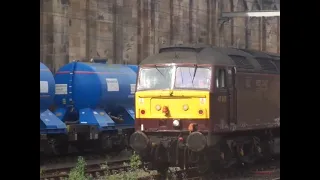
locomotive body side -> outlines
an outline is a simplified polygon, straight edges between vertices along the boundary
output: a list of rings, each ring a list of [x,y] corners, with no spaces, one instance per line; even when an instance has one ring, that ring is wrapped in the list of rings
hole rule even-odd
[[[229,94],[228,89],[233,87],[228,87],[222,90],[217,89],[213,96],[212,108],[217,112],[213,115],[214,133],[240,131],[255,130],[275,127],[276,128],[280,126],[280,76],[276,74],[264,74],[256,73],[238,72],[235,77],[236,84],[234,86],[234,90]],[[232,100],[230,103],[230,96]]]
[[[237,81],[239,84],[237,87],[237,124],[239,124],[239,130],[244,129],[254,129],[265,128],[278,127],[278,123],[280,116],[280,76],[273,74],[259,74],[241,73],[237,73]]]
[[[149,57],[140,64],[137,86],[137,91],[135,95],[136,119],[135,127],[137,131],[130,137],[130,146],[139,153],[143,161],[148,163],[151,167],[163,172],[170,166],[188,167],[192,164],[198,166],[201,170],[210,168],[213,162],[217,164],[234,164],[239,155],[242,162],[251,163],[260,157],[262,153],[267,154],[275,154],[280,153],[279,147],[280,109],[279,69],[277,69],[272,57],[263,53],[265,57],[237,49],[206,46],[198,47],[183,46],[160,49],[159,54]],[[178,69],[186,68],[184,72]],[[196,157],[196,161],[192,160]]]

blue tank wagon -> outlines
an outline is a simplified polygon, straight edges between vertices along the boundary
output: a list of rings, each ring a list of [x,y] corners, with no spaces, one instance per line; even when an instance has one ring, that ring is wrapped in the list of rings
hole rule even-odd
[[[138,65],[130,65],[132,64],[128,65],[127,66],[132,69],[135,73],[138,73]]]
[[[87,63],[75,61],[60,68],[55,75],[56,87],[55,104],[57,108],[55,113],[61,120],[67,124],[69,137],[69,142],[76,146],[80,150],[85,149],[89,146],[103,150],[108,150],[116,146],[128,145],[129,136],[134,132],[134,97],[136,82],[136,73],[133,65],[130,66],[117,64],[95,63]]]
[[[66,125],[48,109],[53,104],[54,100],[55,90],[55,81],[53,75],[49,69],[44,64],[40,62],[40,151],[47,153],[52,153],[59,154],[68,150],[66,145],[67,141],[67,132]]]

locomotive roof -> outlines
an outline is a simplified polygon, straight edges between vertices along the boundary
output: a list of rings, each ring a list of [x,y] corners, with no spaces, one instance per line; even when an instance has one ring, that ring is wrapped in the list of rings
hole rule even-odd
[[[148,57],[141,62],[140,65],[155,64],[177,63],[200,64],[209,64],[231,66],[236,66],[245,69],[256,70],[260,70],[267,67],[267,70],[270,70],[270,64],[265,64],[265,60],[277,61],[279,64],[280,58],[280,54],[265,52],[254,50],[233,48],[219,47],[209,45],[201,44],[196,44],[192,45],[180,45],[168,46],[160,49],[158,54],[153,55]],[[279,67],[274,67],[276,71],[280,71],[280,64]]]

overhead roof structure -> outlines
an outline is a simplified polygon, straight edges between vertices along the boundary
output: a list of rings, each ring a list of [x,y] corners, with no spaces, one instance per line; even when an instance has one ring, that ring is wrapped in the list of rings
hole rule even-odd
[[[234,12],[221,12],[221,18],[225,18],[244,17],[280,17],[280,0],[257,0],[249,1],[245,0],[241,0],[239,1],[243,1],[246,11]],[[259,10],[253,10],[253,6],[256,5]],[[264,4],[269,4],[266,6],[270,7],[267,9],[263,9],[265,8]]]
[[[280,17],[280,11],[248,11],[246,12],[222,12],[221,17],[225,18],[240,17],[278,17],[276,16]]]

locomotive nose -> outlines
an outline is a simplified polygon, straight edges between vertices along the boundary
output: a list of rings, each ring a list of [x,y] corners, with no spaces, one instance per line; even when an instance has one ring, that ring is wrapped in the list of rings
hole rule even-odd
[[[137,152],[140,152],[146,149],[148,146],[150,142],[148,136],[147,138],[146,134],[140,131],[136,131],[138,132],[133,133],[130,138],[130,142],[129,142],[131,147]]]

